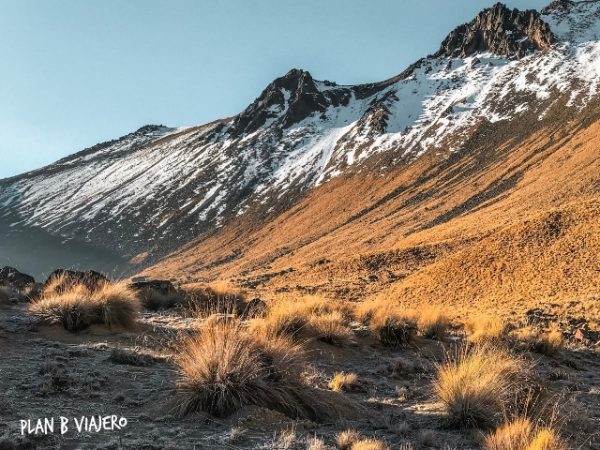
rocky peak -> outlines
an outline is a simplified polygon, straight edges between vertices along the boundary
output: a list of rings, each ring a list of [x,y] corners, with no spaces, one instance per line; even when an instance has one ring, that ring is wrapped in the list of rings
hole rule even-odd
[[[304,119],[315,112],[323,112],[329,104],[328,97],[320,91],[310,73],[304,70],[292,69],[285,75],[272,81],[253,103],[234,119],[232,131],[237,134],[253,132],[265,124],[268,119],[276,119],[281,127],[286,128]]]
[[[443,42],[436,56],[466,57],[474,54],[488,51],[503,56],[520,58],[531,52],[548,48],[557,41],[548,24],[543,21],[537,11],[533,10],[521,11],[517,9],[510,9],[500,2],[492,7],[484,10],[471,22],[460,26],[450,33]]]

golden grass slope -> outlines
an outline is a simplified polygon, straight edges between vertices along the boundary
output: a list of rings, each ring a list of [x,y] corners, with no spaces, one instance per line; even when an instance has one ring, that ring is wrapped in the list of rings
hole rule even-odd
[[[368,170],[332,180],[309,193],[302,201],[275,217],[235,222],[197,240],[146,272],[158,276],[181,276],[184,281],[228,279],[242,285],[257,287],[262,296],[277,292],[319,293],[332,297],[360,300],[381,294],[385,299],[410,304],[441,304],[477,309],[493,304],[506,313],[534,304],[581,302],[581,310],[594,309],[589,316],[600,316],[597,311],[600,292],[600,125],[595,104],[575,118],[571,112],[560,112],[560,103],[543,122],[533,117],[522,121],[480,125],[461,153],[429,153],[409,164],[396,163],[392,171]],[[372,162],[380,166],[387,163],[383,160]]]

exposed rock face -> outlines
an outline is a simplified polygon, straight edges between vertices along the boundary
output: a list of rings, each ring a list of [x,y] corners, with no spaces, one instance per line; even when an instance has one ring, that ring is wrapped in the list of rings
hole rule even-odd
[[[15,288],[22,289],[27,286],[35,284],[34,278],[29,275],[21,273],[16,269],[8,266],[4,266],[0,271],[0,285],[10,286]]]
[[[341,104],[347,104],[350,96],[346,90],[340,89],[334,89],[323,91],[318,88],[309,72],[297,69],[292,69],[285,76],[275,79],[248,108],[235,118],[232,128],[236,134],[251,133],[255,131],[265,124],[270,118],[279,118],[279,123],[282,128],[287,128],[294,124],[299,122],[316,112],[324,112],[330,105],[337,106]]]
[[[501,3],[498,3],[492,7],[484,10],[470,23],[461,25],[449,34],[442,44],[436,56],[443,56],[466,57],[478,53],[489,51],[497,55],[520,58],[531,52],[548,48],[557,41],[549,26],[540,18],[540,14],[534,10],[520,11],[516,9],[511,10]]]

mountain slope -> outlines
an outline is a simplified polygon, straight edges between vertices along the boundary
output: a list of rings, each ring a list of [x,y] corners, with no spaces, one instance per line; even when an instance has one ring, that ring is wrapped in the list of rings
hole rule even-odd
[[[270,84],[247,109],[235,117],[192,128],[145,127],[117,140],[88,149],[38,171],[0,182],[0,217],[10,231],[35,227],[51,235],[110,249],[117,260],[132,259],[131,271],[150,265],[188,243],[187,250],[163,265],[194,278],[233,275],[236,270],[268,273],[272,262],[294,250],[335,238],[331,231],[353,222],[368,231],[363,219],[402,193],[413,192],[396,208],[417,208],[435,195],[431,224],[414,215],[410,227],[432,227],[459,214],[441,204],[446,184],[469,178],[473,171],[483,173],[497,156],[482,144],[493,142],[509,149],[544,127],[556,127],[556,110],[567,118],[590,111],[598,96],[600,45],[598,41],[600,1],[556,1],[542,12],[510,10],[499,4],[482,12],[474,21],[453,31],[435,54],[421,60],[396,77],[382,82],[357,86],[339,86],[334,83],[314,80],[306,71],[294,70]],[[301,230],[287,229],[299,242],[279,247],[266,236],[253,236],[268,224],[279,231],[287,216],[310,210],[311,222],[303,221]],[[486,200],[516,184],[516,178],[500,177],[481,192],[466,186],[462,192],[474,196],[469,205],[479,206],[478,194]],[[368,253],[376,249],[369,238],[342,251]],[[263,239],[266,255],[254,255],[243,248]],[[513,139],[515,123],[530,124]],[[404,222],[391,225],[400,230],[407,226]],[[428,181],[430,193],[420,187]]]

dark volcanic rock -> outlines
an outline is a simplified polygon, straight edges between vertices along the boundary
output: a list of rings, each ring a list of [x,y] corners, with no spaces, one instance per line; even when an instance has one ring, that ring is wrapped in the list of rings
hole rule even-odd
[[[4,285],[13,287],[18,289],[22,289],[35,283],[35,281],[33,277],[29,275],[21,273],[16,269],[8,266],[4,266],[0,271],[0,285]]]
[[[276,119],[282,128],[286,128],[303,120],[314,113],[323,113],[330,105],[337,106],[341,104],[347,104],[350,97],[348,90],[343,88],[338,88],[330,82],[326,83],[329,89],[321,92],[309,72],[297,69],[292,69],[284,76],[273,81],[249,107],[235,118],[232,128],[234,134],[252,133],[265,124],[268,119]]]
[[[510,57],[520,58],[531,52],[548,48],[557,40],[547,24],[542,20],[539,13],[534,10],[520,11],[516,9],[510,9],[501,3],[498,3],[492,7],[484,10],[470,23],[461,25],[449,34],[442,44],[436,56],[466,57],[476,53],[490,51],[495,54]]]

